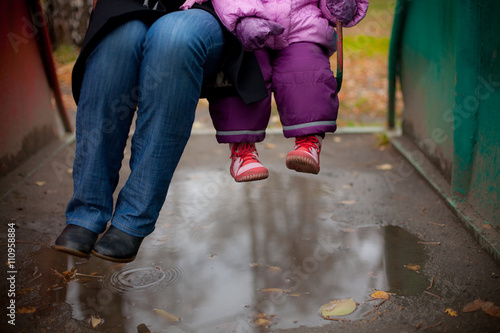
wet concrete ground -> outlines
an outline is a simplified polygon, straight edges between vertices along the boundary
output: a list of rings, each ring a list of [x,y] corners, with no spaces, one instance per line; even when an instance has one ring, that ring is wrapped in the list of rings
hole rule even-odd
[[[16,250],[14,267],[5,267],[1,273],[5,285],[1,300],[3,312],[15,300],[15,327],[8,324],[9,317],[3,314],[0,326],[2,332],[333,332],[500,332],[500,320],[481,311],[462,313],[464,306],[478,298],[500,305],[500,267],[480,247],[439,197],[395,149],[389,146],[377,147],[378,140],[375,134],[338,134],[326,137],[321,155],[321,172],[317,176],[297,173],[286,168],[284,158],[294,144],[280,135],[269,135],[264,144],[258,145],[261,160],[270,170],[269,180],[243,184],[235,183],[229,175],[229,149],[216,143],[213,135],[194,134],[190,140],[175,176],[154,233],[146,238],[136,260],[128,264],[116,264],[95,258],[81,259],[53,251],[50,247],[64,226],[64,210],[72,190],[71,173],[74,144],[70,140],[66,146],[56,143],[46,148],[6,178],[1,179],[2,259],[8,260],[7,223],[15,223]],[[330,320],[321,318],[320,307],[332,300],[352,298],[359,304],[353,313]],[[389,300],[371,300],[373,289],[391,292]],[[254,315],[263,313],[272,324],[267,327],[257,327]],[[15,279],[15,298],[9,297],[7,277]],[[125,161],[122,182],[129,172]],[[456,311],[457,317],[446,313],[447,308]]]

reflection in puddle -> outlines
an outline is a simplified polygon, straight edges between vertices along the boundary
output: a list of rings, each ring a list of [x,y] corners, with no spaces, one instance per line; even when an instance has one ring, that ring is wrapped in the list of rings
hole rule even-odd
[[[68,283],[62,300],[71,305],[74,318],[88,321],[91,315],[104,319],[98,330],[109,332],[137,332],[137,325],[144,324],[153,332],[252,332],[252,316],[262,312],[273,316],[274,328],[315,327],[329,324],[319,316],[319,308],[333,299],[354,298],[360,305],[357,310],[345,318],[356,320],[373,309],[373,302],[367,302],[373,289],[383,290],[402,295],[414,295],[426,289],[430,282],[423,272],[426,255],[417,237],[396,226],[376,226],[374,221],[337,222],[334,213],[339,210],[341,197],[345,197],[342,187],[321,182],[320,178],[284,176],[273,174],[267,181],[248,184],[237,184],[225,173],[187,173],[184,169],[172,184],[168,199],[154,233],[147,238],[135,262],[125,265],[116,265],[93,258],[76,266],[79,272],[89,274],[96,273],[100,278],[79,278]],[[156,313],[155,308],[182,318],[180,322],[172,323]],[[420,273],[405,268],[408,264],[421,265]],[[66,259],[62,269],[74,266],[73,259]],[[56,292],[49,291],[53,298]]]

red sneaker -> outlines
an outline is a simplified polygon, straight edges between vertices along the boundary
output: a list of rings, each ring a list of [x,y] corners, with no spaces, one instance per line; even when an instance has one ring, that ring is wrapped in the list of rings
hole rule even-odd
[[[300,172],[318,174],[320,170],[319,154],[320,154],[322,138],[319,136],[309,135],[311,136],[307,136],[297,137],[295,141],[295,146],[294,150],[289,153],[286,158],[286,166],[290,169]]]
[[[268,169],[264,167],[261,163],[254,143],[235,143],[234,144],[230,144],[232,164],[231,162],[230,173],[236,182],[246,182],[260,180],[268,178],[269,174]]]

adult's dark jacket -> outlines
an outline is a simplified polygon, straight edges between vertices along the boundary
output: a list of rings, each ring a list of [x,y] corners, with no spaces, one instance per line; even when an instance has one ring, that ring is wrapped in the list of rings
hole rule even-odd
[[[80,91],[84,73],[86,60],[89,55],[102,38],[115,28],[130,20],[141,20],[147,23],[152,23],[163,15],[178,10],[185,0],[97,0],[89,24],[80,54],[74,66],[72,78],[72,85],[74,100],[78,103],[80,95]],[[260,69],[253,53],[245,52],[237,38],[221,25],[226,34],[225,60],[222,69],[223,75],[220,74],[216,77],[205,80],[202,91],[202,97],[223,96],[239,94],[246,103],[259,101],[268,95]],[[218,19],[210,2],[206,2],[201,5],[196,4],[193,8],[203,9],[209,12]]]

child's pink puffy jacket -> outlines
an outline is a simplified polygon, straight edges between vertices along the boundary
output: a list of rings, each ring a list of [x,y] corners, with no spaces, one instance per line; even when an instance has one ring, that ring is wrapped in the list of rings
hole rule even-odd
[[[277,23],[284,28],[284,32],[278,35],[268,34],[264,46],[273,49],[282,49],[294,42],[312,42],[324,46],[332,54],[336,49],[336,34],[334,28],[335,20],[338,19],[344,23],[346,27],[354,25],[360,21],[366,14],[368,4],[368,0],[210,0],[217,14],[227,29],[238,36],[237,27],[242,18],[250,17],[259,18]],[[201,3],[209,0],[187,0],[181,8],[186,9],[191,7],[195,2]],[[239,35],[256,33],[254,31],[239,32]],[[348,22],[343,21],[347,12]]]

